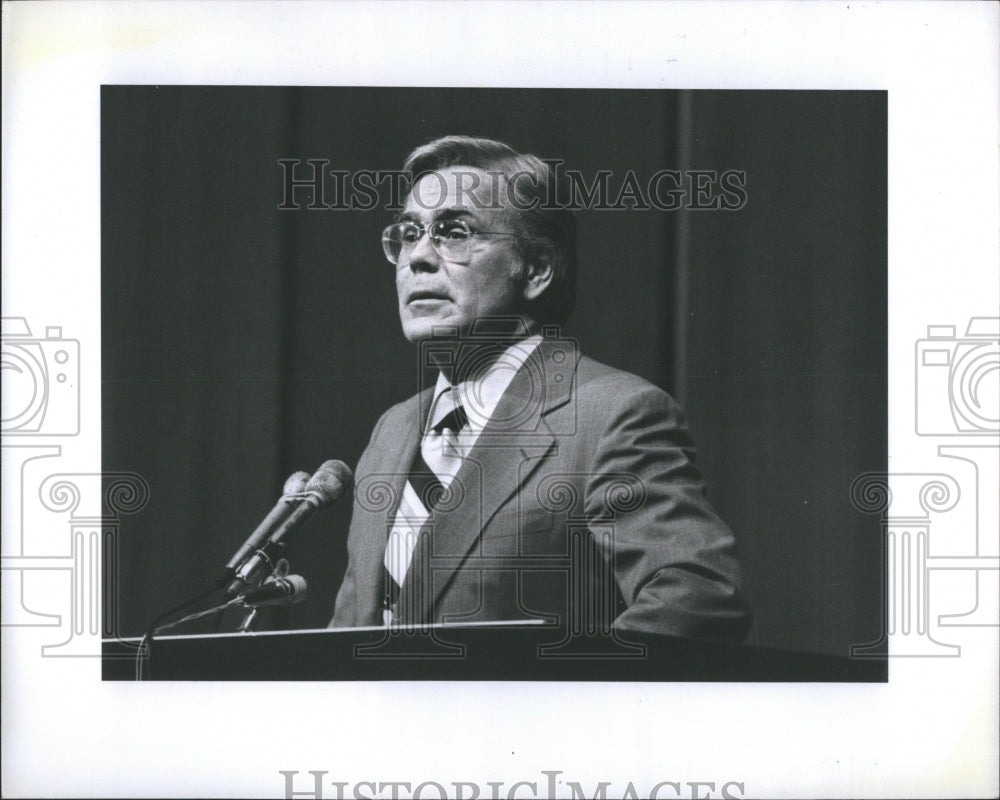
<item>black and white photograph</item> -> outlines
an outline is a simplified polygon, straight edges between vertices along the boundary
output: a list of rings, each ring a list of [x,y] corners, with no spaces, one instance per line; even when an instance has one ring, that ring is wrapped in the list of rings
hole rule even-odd
[[[1000,289],[996,284],[996,102],[981,103],[998,78],[967,79],[971,102],[946,91],[958,63],[937,72],[916,57],[931,39],[984,65],[997,35],[969,33],[992,13],[965,3],[851,7],[789,4],[421,3],[115,5],[5,4],[5,174],[3,355],[5,796],[546,797],[989,796],[994,765],[1000,558],[995,486],[1000,480]],[[58,775],[40,768],[58,750]]]
[[[491,631],[509,644],[485,676],[468,665],[403,664],[398,673],[369,665],[304,667],[293,639],[269,640],[289,655],[289,677],[493,677],[768,678],[763,658],[781,679],[882,680],[879,664],[849,657],[886,633],[881,521],[858,504],[856,481],[886,471],[886,94],[878,92],[760,92],[105,86],[102,90],[102,450],[105,463],[146,478],[150,502],[121,527],[116,567],[103,578],[118,600],[115,634],[140,636],[156,614],[213,586],[233,552],[279,496],[286,477],[305,467],[297,492],[333,493],[332,512],[305,516],[293,501],[276,535],[232,558],[237,584],[211,599],[236,598],[290,574],[308,588],[303,602],[273,609],[271,591],[246,627],[247,604],[169,629],[173,634],[257,630],[460,625],[530,622]],[[628,634],[747,646],[696,652],[698,670],[651,653],[632,664]],[[186,677],[261,677],[241,659],[236,674],[178,664]],[[771,651],[838,656],[809,666]],[[208,669],[219,668],[215,640],[203,640]]]

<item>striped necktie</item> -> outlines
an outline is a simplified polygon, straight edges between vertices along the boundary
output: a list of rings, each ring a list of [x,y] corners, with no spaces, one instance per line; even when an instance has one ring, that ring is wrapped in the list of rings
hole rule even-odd
[[[461,405],[457,405],[442,418],[423,438],[409,477],[410,482],[427,511],[431,512],[440,500],[461,464],[462,455],[457,438],[457,433],[464,428],[468,421],[465,410]]]
[[[440,397],[436,414],[444,414],[423,436],[408,477],[409,484],[414,490],[428,517],[440,501],[461,465],[462,455],[457,435],[468,422],[467,414],[461,404],[456,404],[453,392]],[[392,612],[398,601],[400,590],[416,546],[419,530],[403,530],[395,526],[390,534],[385,554],[384,594],[385,616],[387,624],[392,620]]]

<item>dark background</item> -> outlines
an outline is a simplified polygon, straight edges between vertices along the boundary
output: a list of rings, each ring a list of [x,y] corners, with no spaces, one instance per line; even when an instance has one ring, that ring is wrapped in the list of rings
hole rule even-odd
[[[886,469],[886,323],[887,317],[886,94],[882,92],[551,90],[107,86],[102,89],[102,328],[103,470],[139,472],[151,485],[151,502],[121,525],[117,577],[117,632],[134,636],[159,612],[205,589],[277,498],[287,474],[338,457],[354,467],[381,412],[418,389],[417,352],[399,330],[392,268],[382,257],[379,239],[390,212],[305,209],[283,210],[283,159],[327,159],[330,169],[398,169],[411,148],[441,134],[464,133],[496,138],[585,173],[612,169],[615,188],[628,170],[647,178],[660,169],[744,170],[749,203],[739,211],[580,211],[579,307],[565,332],[597,360],[637,373],[673,393],[687,410],[712,502],[735,530],[756,616],[756,639],[765,646],[846,655],[851,644],[878,640],[884,617],[880,522],[853,509],[848,490],[855,475]],[[310,584],[305,604],[273,613],[268,625],[325,627],[344,568],[349,503],[343,502],[297,533],[289,559]]]

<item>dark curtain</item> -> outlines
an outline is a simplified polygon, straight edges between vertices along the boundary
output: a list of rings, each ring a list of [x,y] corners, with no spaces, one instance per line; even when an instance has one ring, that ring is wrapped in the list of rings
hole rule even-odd
[[[689,414],[713,501],[735,530],[751,584],[760,644],[842,654],[851,643],[877,639],[883,619],[879,522],[852,509],[847,491],[855,474],[886,468],[886,99],[884,93],[110,86],[102,90],[102,329],[103,469],[139,472],[151,485],[150,503],[120,526],[118,569],[104,578],[117,593],[117,632],[136,635],[156,613],[205,589],[277,498],[286,475],[336,457],[354,466],[380,413],[420,388],[417,353],[399,333],[392,268],[382,257],[379,238],[391,211],[309,209],[309,190],[296,189],[297,209],[280,209],[286,186],[281,159],[297,159],[296,178],[309,177],[308,159],[325,159],[328,170],[395,170],[413,146],[449,132],[489,136],[545,157],[557,157],[589,179],[607,169],[612,200],[630,171],[643,182],[659,170],[738,170],[746,174],[746,205],[734,211],[585,209],[579,213],[581,263],[577,312],[566,330],[590,356],[646,377],[679,397]],[[313,518],[296,536],[288,558],[311,588],[304,604],[273,612],[266,625],[324,627],[343,571],[349,502]],[[326,204],[337,202],[335,181],[327,182]]]

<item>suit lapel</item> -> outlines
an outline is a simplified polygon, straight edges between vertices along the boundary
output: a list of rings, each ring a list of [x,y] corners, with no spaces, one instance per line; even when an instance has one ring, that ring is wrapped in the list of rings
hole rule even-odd
[[[381,624],[384,558],[389,530],[395,517],[420,440],[421,425],[433,396],[433,389],[427,389],[411,399],[399,409],[399,413],[387,417],[379,436],[386,444],[374,450],[378,458],[366,475],[366,483],[357,487],[360,505],[378,509],[362,515],[358,540],[360,549],[356,582],[362,622],[366,624]],[[383,498],[388,498],[388,502],[379,502]]]
[[[428,520],[429,535],[421,536],[412,566],[425,565],[435,560],[446,559],[444,566],[432,564],[434,580],[425,568],[411,569],[407,574],[400,612],[406,622],[432,622],[434,604],[447,587],[458,568],[457,560],[467,555],[478,542],[483,530],[501,506],[508,502],[556,445],[556,439],[544,416],[570,400],[578,353],[570,360],[552,361],[556,343],[544,339],[514,377],[487,425],[455,477],[455,483],[464,494],[464,499],[453,509],[443,502]]]

